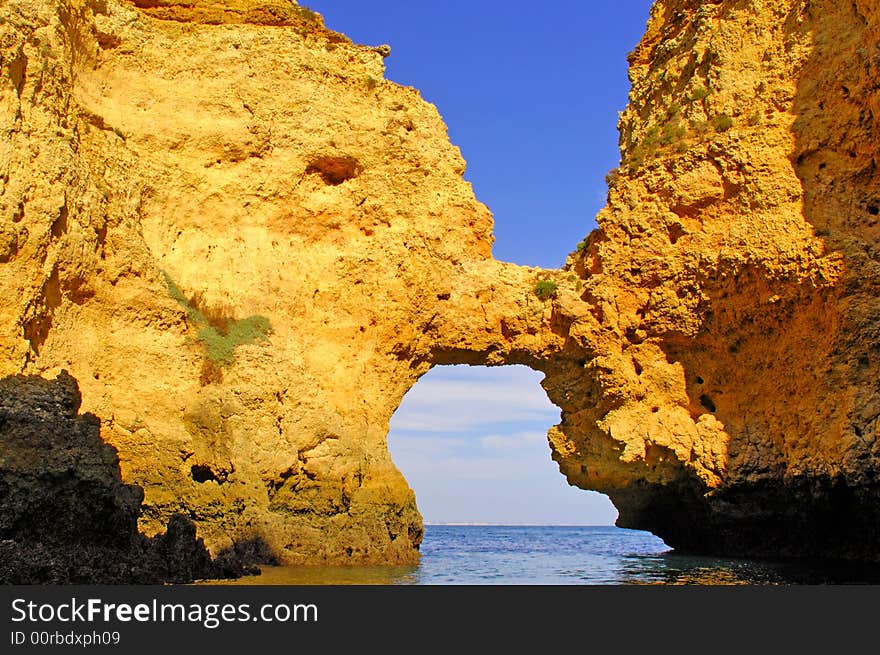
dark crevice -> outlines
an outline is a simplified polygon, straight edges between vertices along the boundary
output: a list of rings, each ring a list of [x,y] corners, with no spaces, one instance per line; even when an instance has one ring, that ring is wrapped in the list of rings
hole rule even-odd
[[[203,465],[193,465],[191,468],[191,477],[195,482],[202,483],[210,481],[220,482],[210,467]]]
[[[27,62],[27,58],[23,51],[20,51],[15,59],[9,62],[8,67],[9,76],[16,91],[17,96],[20,100],[22,94],[26,78]]]
[[[716,413],[716,406],[712,399],[708,395],[702,394],[699,399],[701,406],[711,413]]]

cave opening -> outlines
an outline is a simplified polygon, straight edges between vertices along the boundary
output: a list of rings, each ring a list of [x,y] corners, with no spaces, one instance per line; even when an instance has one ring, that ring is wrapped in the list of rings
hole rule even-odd
[[[388,441],[393,460],[413,489],[426,526],[437,524],[529,525],[613,525],[618,513],[606,496],[570,486],[551,457],[546,431],[560,420],[560,410],[550,402],[540,384],[543,374],[523,366],[493,367],[458,365],[435,367],[412,387],[392,418]]]

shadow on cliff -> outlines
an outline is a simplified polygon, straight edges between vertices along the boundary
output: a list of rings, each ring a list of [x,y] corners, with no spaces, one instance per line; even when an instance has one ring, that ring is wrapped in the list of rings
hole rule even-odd
[[[837,417],[848,450],[842,469],[864,469],[864,461],[878,462],[877,429],[880,412],[880,388],[877,384],[877,372],[880,365],[880,147],[880,56],[879,51],[880,17],[872,0],[837,3],[824,0],[812,3],[804,10],[812,41],[812,53],[802,69],[793,106],[795,147],[790,157],[803,187],[803,217],[812,225],[829,255],[842,258],[843,272],[835,287],[836,321],[832,346],[827,355],[832,388],[848,388],[852,393]]]
[[[190,519],[178,514],[170,519],[166,532],[149,539],[136,528],[144,493],[140,487],[122,483],[116,449],[100,440],[100,420],[92,414],[78,415],[81,399],[76,380],[64,371],[52,382],[36,376],[16,376],[0,379],[0,528],[0,584],[147,584],[192,582],[197,579],[238,577],[248,572],[240,561],[259,545],[242,544],[242,552],[232,549],[212,560]]]
[[[800,255],[813,277],[790,274],[775,277],[772,270],[736,262],[702,285],[710,299],[704,307],[704,326],[696,339],[671,339],[664,345],[669,361],[682,361],[694,420],[708,412],[720,421],[729,437],[726,476],[719,488],[711,490],[687,475],[672,485],[636,484],[611,497],[622,510],[620,525],[652,530],[674,548],[692,552],[755,556],[826,557],[877,561],[880,551],[880,487],[876,474],[880,457],[877,434],[880,423],[880,388],[876,382],[880,356],[880,197],[878,113],[880,109],[880,57],[877,52],[880,17],[867,0],[844,4],[822,0],[794,7],[785,19],[786,50],[795,53],[809,41],[809,54],[797,73],[797,88],[792,100],[794,148],[789,157],[803,189],[803,217],[822,244],[824,262],[840,261],[841,273],[836,279],[823,278],[809,251]],[[792,225],[793,239],[801,227]]]

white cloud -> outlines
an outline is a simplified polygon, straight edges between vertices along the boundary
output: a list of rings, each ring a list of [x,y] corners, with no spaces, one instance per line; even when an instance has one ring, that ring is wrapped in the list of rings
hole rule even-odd
[[[538,523],[609,524],[617,513],[606,497],[569,486],[552,459],[545,431],[559,421],[559,409],[551,404],[539,384],[541,374],[522,367],[437,367],[422,378],[406,396],[392,419],[389,444],[393,460],[416,493],[418,505],[426,521],[443,522]]]
[[[492,369],[477,367],[444,367],[430,371],[407,394],[391,421],[392,435],[395,431],[442,432],[463,432],[502,422],[540,422],[548,428],[559,421],[559,409],[550,403],[539,383],[541,374],[522,367],[507,367]]]
[[[537,444],[547,445],[547,438],[545,433],[531,431],[505,435],[489,435],[479,437],[479,443],[486,449],[508,452],[514,450],[526,448],[532,451]]]
[[[395,456],[404,454],[413,457],[423,457],[428,458],[440,455],[448,455],[471,450],[473,439],[463,438],[457,435],[453,437],[445,435],[436,436],[431,434],[396,432],[389,437],[389,446]]]

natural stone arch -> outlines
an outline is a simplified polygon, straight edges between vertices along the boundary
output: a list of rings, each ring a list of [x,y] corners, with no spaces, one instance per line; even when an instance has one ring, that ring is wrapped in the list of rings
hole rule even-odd
[[[463,177],[464,163],[436,110],[413,91],[383,81],[382,52],[349,43],[308,14],[255,11],[257,0],[168,2],[150,12],[140,2],[71,0],[60,3],[6,3],[0,30],[11,75],[0,77],[5,148],[2,195],[0,372],[53,376],[65,367],[80,383],[84,409],[101,418],[102,439],[117,448],[124,479],[145,488],[143,529],[157,533],[175,511],[187,512],[215,552],[258,535],[287,563],[415,561],[420,522],[408,488],[386,453],[387,422],[408,388],[433,365],[446,363],[525,364],[547,373],[545,389],[563,418],[550,434],[555,458],[571,483],[607,492],[619,507],[622,525],[651,528],[675,546],[718,552],[876,557],[878,408],[876,382],[877,229],[876,146],[876,62],[862,56],[877,45],[876,3],[716,2],[658,1],[644,39],[631,55],[633,90],[621,121],[622,168],[611,175],[608,202],[594,231],[559,272],[512,266],[492,260],[492,218]],[[163,272],[181,289],[238,322],[261,316],[272,332],[236,345],[221,375],[204,375],[200,329],[170,291]],[[841,70],[853,80],[840,86],[828,72]],[[549,277],[556,292],[534,292]],[[843,531],[814,529],[833,525],[846,516]],[[771,507],[757,523],[752,510]],[[773,525],[792,506],[788,523]]]

